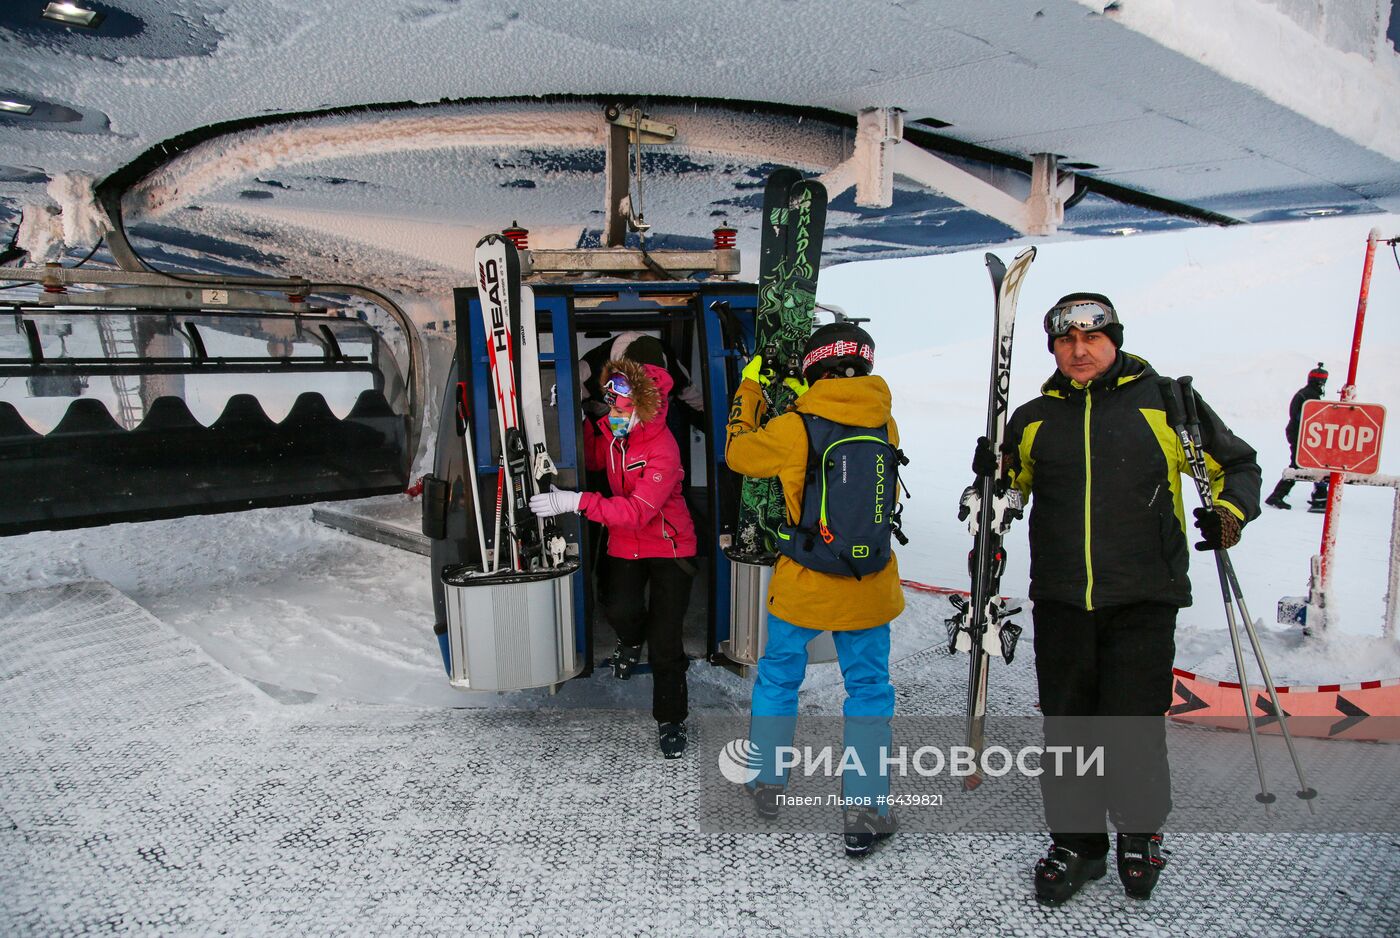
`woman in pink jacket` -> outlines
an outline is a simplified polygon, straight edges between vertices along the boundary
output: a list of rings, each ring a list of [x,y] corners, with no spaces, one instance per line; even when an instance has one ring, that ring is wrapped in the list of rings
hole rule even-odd
[[[599,377],[609,414],[585,425],[586,469],[606,472],[612,496],[555,489],[532,497],[529,508],[543,518],[575,510],[608,528],[608,563],[603,601],[619,640],[611,662],[617,677],[627,680],[638,662],[643,642],[647,644],[654,678],[653,715],[658,723],[660,749],[666,758],[678,758],[685,749],[688,708],[686,673],[688,662],[682,645],[682,624],[689,602],[696,550],[695,528],[682,493],[683,478],[678,443],[666,425],[667,400],[673,380],[664,368],[625,359],[608,361]]]

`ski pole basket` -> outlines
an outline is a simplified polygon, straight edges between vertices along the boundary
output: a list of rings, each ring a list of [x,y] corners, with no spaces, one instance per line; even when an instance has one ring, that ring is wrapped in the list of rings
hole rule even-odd
[[[766,644],[767,632],[767,597],[774,568],[772,564],[747,562],[730,557],[730,599],[731,621],[730,638],[721,644],[721,649],[731,660],[747,666],[756,666]],[[808,644],[808,663],[822,663],[837,660],[836,650],[831,632],[822,632]]]
[[[536,571],[484,574],[467,564],[444,568],[441,578],[446,604],[450,684],[460,689],[505,691],[557,685],[579,674],[584,664],[575,644],[573,577],[580,567],[572,560],[555,568]]]

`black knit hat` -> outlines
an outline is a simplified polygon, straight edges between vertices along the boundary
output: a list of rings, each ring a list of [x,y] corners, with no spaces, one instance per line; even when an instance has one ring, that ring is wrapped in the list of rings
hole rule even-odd
[[[666,369],[667,364],[664,347],[658,338],[644,334],[626,333],[618,338],[624,341],[620,349],[617,339],[612,350],[614,358],[626,358],[639,364],[650,365]]]
[[[1321,361],[1308,374],[1308,383],[1320,383],[1324,384],[1328,381],[1329,374]]]
[[[1109,321],[1100,326],[1082,331],[1101,331],[1110,338],[1116,348],[1121,348],[1123,341],[1123,328],[1112,303],[1105,295],[1089,292],[1078,292],[1062,296],[1046,314],[1044,324],[1047,335],[1047,349],[1053,353],[1055,338],[1065,332],[1053,330],[1052,322],[1057,312],[1079,304],[1102,307],[1106,313]]]

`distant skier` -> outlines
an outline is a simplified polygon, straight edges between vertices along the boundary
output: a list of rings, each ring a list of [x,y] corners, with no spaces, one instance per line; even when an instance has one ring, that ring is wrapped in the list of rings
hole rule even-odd
[[[890,622],[905,606],[896,561],[891,551],[881,568],[858,577],[843,569],[836,573],[809,568],[784,551],[777,559],[767,599],[767,635],[752,696],[751,738],[763,758],[761,772],[749,789],[760,817],[776,818],[785,777],[776,769],[776,748],[793,744],[799,692],[805,676],[808,643],[822,631],[832,631],[846,689],[846,745],[858,753],[865,776],[843,775],[842,793],[857,803],[846,810],[844,820],[845,849],[850,856],[862,856],[895,831],[895,821],[887,802],[889,782],[880,759],[881,746],[888,748],[895,697],[889,678]],[[833,323],[817,329],[804,346],[803,380],[785,379],[798,395],[794,410],[775,417],[760,428],[764,378],[762,356],[755,356],[745,369],[731,409],[725,455],[730,468],[748,477],[780,478],[790,525],[801,524],[805,507],[814,516],[820,503],[820,472],[809,472],[815,443],[808,434],[861,428],[863,434],[884,434],[889,444],[898,445],[889,389],[884,380],[873,374],[874,342],[864,330],[852,323]],[[787,543],[797,550],[817,542],[818,532],[793,528]],[[822,522],[822,539],[841,540]]]
[[[1179,476],[1190,471],[1183,450],[1167,426],[1156,373],[1145,360],[1120,351],[1124,331],[1111,301],[1096,293],[1063,296],[1048,312],[1043,323],[1058,370],[1043,384],[1040,396],[1016,409],[1009,421],[1004,452],[1011,461],[1013,485],[1031,502],[1029,530],[1035,661],[1047,745],[1085,745],[1085,721],[1056,719],[1101,716],[1142,717],[1106,747],[1106,782],[1045,773],[1040,777],[1045,814],[1054,843],[1034,868],[1034,888],[1039,901],[1057,905],[1106,872],[1106,811],[1117,829],[1117,870],[1130,897],[1148,898],[1164,865],[1160,832],[1171,808],[1164,716],[1171,703],[1175,627],[1178,609],[1191,603],[1186,532]],[[1245,522],[1257,516],[1260,476],[1254,453],[1202,400],[1199,404],[1204,444],[1218,491],[1216,511],[1196,510],[1200,550],[1233,547]],[[996,461],[980,448],[975,466]]]
[[[1289,406],[1289,418],[1285,431],[1289,449],[1289,468],[1297,468],[1296,454],[1302,407],[1306,401],[1322,399],[1329,375],[1321,362],[1308,373],[1306,384],[1294,394]],[[1292,508],[1285,500],[1294,485],[1294,479],[1281,478],[1265,501],[1267,505],[1280,509]],[[1325,510],[1328,491],[1328,483],[1325,479],[1315,482],[1310,498],[1310,511]]]
[[[666,425],[667,397],[672,377],[661,367],[620,359],[607,362],[600,371],[600,396],[610,410],[595,423],[585,424],[587,469],[606,472],[612,496],[556,489],[532,497],[530,510],[542,518],[575,511],[608,527],[608,565],[602,599],[619,640],[611,660],[616,677],[628,680],[638,662],[645,642],[653,674],[653,715],[658,723],[659,747],[666,758],[679,758],[687,745],[688,696],[682,626],[689,603],[697,543],[693,522],[682,495],[683,479],[678,444]]]

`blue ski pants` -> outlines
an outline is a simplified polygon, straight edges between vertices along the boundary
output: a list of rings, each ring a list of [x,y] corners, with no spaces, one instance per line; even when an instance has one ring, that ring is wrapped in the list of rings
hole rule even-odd
[[[881,757],[891,749],[891,721],[896,697],[889,676],[890,630],[888,623],[873,628],[832,632],[847,695],[844,705],[843,746],[858,757],[859,768],[849,759],[842,775],[842,794],[888,815],[888,807],[875,800],[889,794],[889,780]],[[757,783],[784,784],[786,771],[778,767],[778,747],[792,747],[795,735],[799,692],[806,673],[808,644],[821,631],[798,626],[769,613],[767,623],[767,638],[752,696],[750,738],[763,760]],[[832,764],[843,763],[839,753]]]

